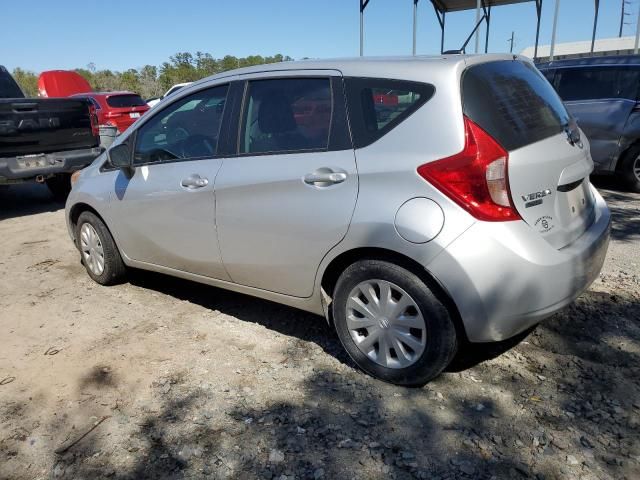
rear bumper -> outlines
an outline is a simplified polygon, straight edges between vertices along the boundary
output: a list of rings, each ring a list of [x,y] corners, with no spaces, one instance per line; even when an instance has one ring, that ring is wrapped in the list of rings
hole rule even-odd
[[[478,221],[427,266],[429,270],[448,292],[458,308],[469,340],[476,342],[500,341],[516,335],[568,305],[587,289],[598,276],[604,262],[608,246],[610,231],[610,214],[605,202],[592,186],[596,201],[594,222],[578,239],[565,248],[557,250],[536,234],[523,221],[495,224]]]
[[[103,150],[99,147],[94,148],[50,153],[40,156],[40,159],[45,161],[43,166],[31,167],[25,166],[25,157],[16,157],[0,158],[0,184],[5,183],[16,183],[30,180],[35,178],[40,175],[47,177],[60,173],[70,173],[83,168],[90,164]],[[34,162],[37,156],[26,157],[33,160]]]

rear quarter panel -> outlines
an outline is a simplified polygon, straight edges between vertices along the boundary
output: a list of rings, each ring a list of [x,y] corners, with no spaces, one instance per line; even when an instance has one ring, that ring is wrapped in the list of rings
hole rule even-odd
[[[457,68],[410,70],[403,79],[430,83],[435,86],[435,93],[428,102],[388,133],[370,145],[356,150],[356,157],[359,179],[359,191],[356,207],[346,238],[328,254],[320,268],[321,273],[331,260],[346,251],[365,247],[391,250],[409,257],[426,267],[450,243],[475,222],[473,218],[418,175],[417,168],[426,163],[452,155],[462,150],[464,143],[463,115],[459,89],[459,80],[465,64],[461,62]],[[444,224],[439,234],[431,241],[424,243],[412,243],[400,237],[395,227],[395,218],[400,207],[408,200],[421,197],[431,199],[439,205],[444,213]],[[422,222],[440,221],[438,219],[423,218]]]

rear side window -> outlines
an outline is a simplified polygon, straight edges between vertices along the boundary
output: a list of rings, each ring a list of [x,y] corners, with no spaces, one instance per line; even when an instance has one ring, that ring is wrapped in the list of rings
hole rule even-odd
[[[87,101],[93,105],[96,110],[100,110],[101,108],[99,102],[92,97],[86,97],[78,96],[74,96],[74,98],[79,98],[87,100]]]
[[[582,67],[580,68],[569,68],[557,70],[555,84],[561,98],[565,101],[570,101],[596,99],[627,99],[636,100],[638,92],[638,84],[640,80],[640,71],[632,68],[608,67],[590,68]]]
[[[240,153],[249,154],[253,153],[290,152],[310,150],[327,149],[332,115],[332,98],[329,78],[290,78],[249,81],[245,103],[240,140]]]
[[[464,72],[462,80],[462,90],[464,114],[492,136],[507,150],[514,150],[562,132],[570,118],[562,102],[553,88],[536,68],[525,62],[508,60],[480,64],[470,67]]]
[[[139,95],[131,94],[125,95],[112,95],[106,98],[107,103],[110,107],[115,108],[122,108],[144,106],[147,104]]]
[[[347,78],[346,81],[350,115],[354,144],[356,148],[361,148],[374,142],[383,136],[409,116],[433,96],[435,89],[432,85],[424,83],[374,78]]]

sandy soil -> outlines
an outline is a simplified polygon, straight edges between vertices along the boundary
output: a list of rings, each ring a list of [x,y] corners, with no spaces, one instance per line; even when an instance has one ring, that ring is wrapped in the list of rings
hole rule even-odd
[[[467,348],[447,372],[423,389],[398,388],[372,379],[355,369],[322,318],[256,299],[155,274],[132,272],[130,283],[108,288],[95,284],[87,276],[65,231],[63,206],[52,201],[45,187],[24,185],[0,191],[0,479],[55,478],[263,478],[294,479],[393,478],[640,478],[640,195],[603,189],[614,214],[614,235],[602,277],[574,305],[544,323],[520,343]]]

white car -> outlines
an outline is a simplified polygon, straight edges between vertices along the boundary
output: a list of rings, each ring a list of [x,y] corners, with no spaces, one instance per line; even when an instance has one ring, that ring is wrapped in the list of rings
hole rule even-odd
[[[188,82],[184,83],[180,83],[173,86],[163,95],[160,97],[154,97],[147,100],[147,105],[152,108],[156,105],[162,100],[166,97],[174,93],[182,88],[191,84],[193,82]]]

